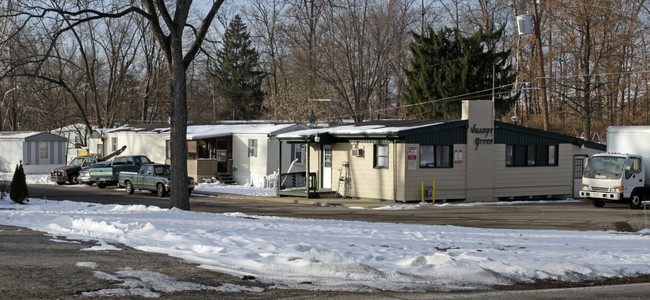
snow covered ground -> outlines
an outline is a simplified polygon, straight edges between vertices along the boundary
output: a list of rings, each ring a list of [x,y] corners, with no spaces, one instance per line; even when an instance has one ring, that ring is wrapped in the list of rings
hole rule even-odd
[[[247,215],[239,213],[218,214],[194,212],[137,205],[124,206],[31,199],[27,205],[18,205],[5,198],[0,203],[0,224],[20,226],[72,239],[97,240],[98,249],[111,251],[110,243],[120,243],[144,251],[164,253],[187,260],[208,269],[240,276],[249,275],[280,288],[363,291],[389,290],[400,291],[440,291],[482,289],[492,285],[507,285],[544,279],[579,281],[650,273],[650,231],[627,233],[599,231],[579,232],[575,231],[487,229],[443,226],[374,223],[331,220],[311,220]]]

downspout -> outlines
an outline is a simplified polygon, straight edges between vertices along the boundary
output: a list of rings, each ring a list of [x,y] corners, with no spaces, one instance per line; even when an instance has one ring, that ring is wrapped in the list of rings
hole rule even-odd
[[[282,141],[278,139],[279,143],[279,151],[278,156],[279,154],[278,160],[279,164],[278,169],[278,175],[276,181],[276,196],[279,197],[280,195],[280,183],[282,179]]]
[[[310,170],[310,151],[309,146],[310,148],[309,139],[311,138],[308,138],[305,148],[306,168],[306,181],[307,193],[306,198],[309,199],[310,187],[310,180],[309,176]]]
[[[394,140],[392,140],[393,148],[393,179],[392,177],[393,185],[393,201],[396,202],[397,196],[397,152],[396,145],[397,145]]]

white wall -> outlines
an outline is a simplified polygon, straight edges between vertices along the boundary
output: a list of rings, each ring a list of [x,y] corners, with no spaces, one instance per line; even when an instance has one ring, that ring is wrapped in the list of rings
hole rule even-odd
[[[117,149],[121,148],[122,146],[127,145],[126,150],[120,156],[131,155],[145,155],[152,161],[158,163],[164,163],[166,156],[166,134],[151,133],[119,132],[115,132],[113,133],[108,133],[105,146],[107,151],[104,153],[107,155],[114,152],[112,144],[112,138],[117,137]]]
[[[13,173],[17,165],[23,158],[23,140],[17,140],[15,141],[11,140],[6,141],[0,141],[0,171]]]
[[[103,139],[89,139],[88,145],[91,153],[97,153],[98,144],[103,144],[104,156],[114,152],[112,146],[113,137],[117,137],[117,149],[118,149],[125,145],[127,146],[126,150],[121,155],[145,155],[154,162],[159,163],[164,163],[166,156],[166,134],[151,133],[123,132],[112,132],[107,134],[107,138]]]

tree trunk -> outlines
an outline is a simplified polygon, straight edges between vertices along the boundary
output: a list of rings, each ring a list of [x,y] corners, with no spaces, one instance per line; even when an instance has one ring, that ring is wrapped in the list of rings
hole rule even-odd
[[[173,171],[171,175],[171,194],[170,207],[174,207],[185,210],[190,210],[187,176],[187,144],[186,140],[187,132],[187,109],[186,72],[185,63],[183,59],[183,51],[182,36],[172,34],[171,39],[171,93],[172,107],[171,122],[171,168]]]

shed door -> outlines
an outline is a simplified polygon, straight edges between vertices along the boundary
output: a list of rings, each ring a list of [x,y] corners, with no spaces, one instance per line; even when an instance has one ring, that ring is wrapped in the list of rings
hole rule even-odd
[[[573,179],[573,198],[580,198],[580,191],[582,182],[582,178],[585,166],[585,159],[589,156],[583,155],[576,155],[574,156]]]
[[[322,188],[325,189],[331,189],[332,185],[332,160],[331,145],[323,145],[323,159],[322,157],[323,169],[322,167],[323,172],[322,177],[323,177]]]

